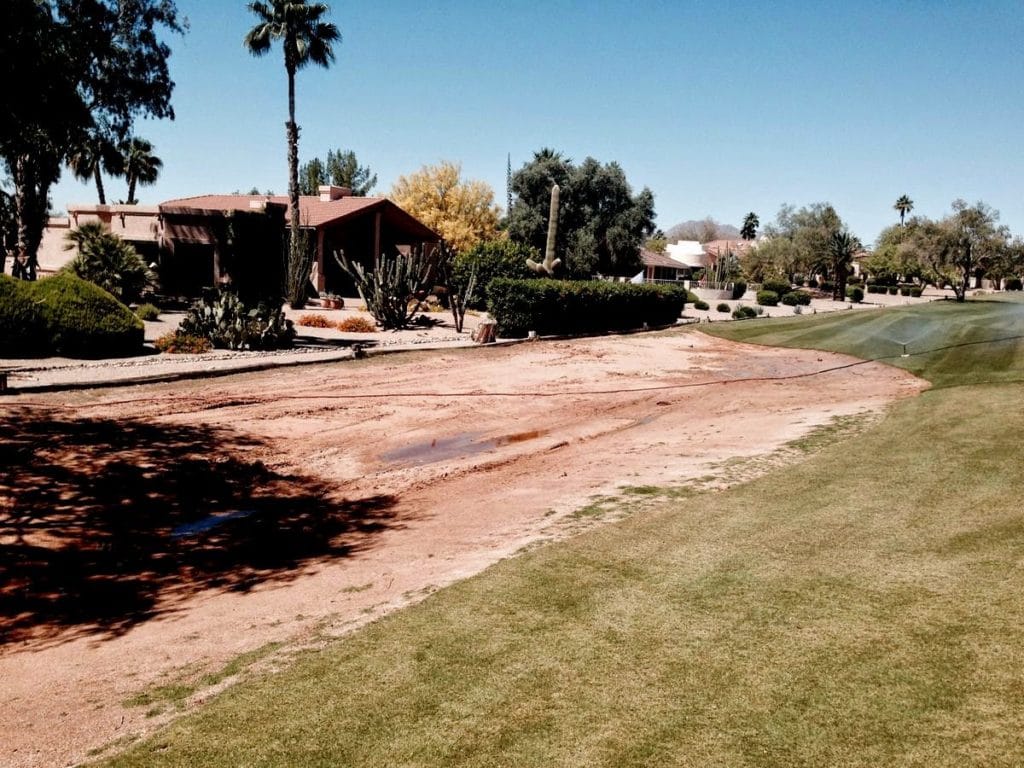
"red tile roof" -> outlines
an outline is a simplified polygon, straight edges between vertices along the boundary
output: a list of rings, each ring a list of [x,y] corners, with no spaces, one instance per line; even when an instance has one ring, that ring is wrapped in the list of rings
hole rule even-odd
[[[642,264],[646,267],[661,267],[675,269],[689,269],[690,267],[664,254],[645,249],[641,249],[641,256]]]
[[[329,201],[321,201],[318,196],[300,196],[300,226],[316,228],[336,220],[390,202],[385,198],[357,197],[348,196]],[[166,201],[160,205],[161,209],[186,209],[208,211],[224,211],[233,210],[246,211],[253,210],[252,202],[269,202],[289,207],[289,198],[285,196],[247,195],[202,195]],[[286,217],[291,213],[286,210]]]
[[[754,243],[750,241],[742,240],[719,239],[703,243],[702,247],[706,253],[717,255],[722,255],[731,251],[737,255],[744,253],[749,250]]]

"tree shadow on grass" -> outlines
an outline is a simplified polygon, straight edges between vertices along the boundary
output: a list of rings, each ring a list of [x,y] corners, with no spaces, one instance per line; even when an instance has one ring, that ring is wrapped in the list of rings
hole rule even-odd
[[[262,583],[293,580],[316,561],[347,556],[373,545],[375,534],[398,525],[394,497],[380,496],[354,501],[339,499],[327,483],[309,476],[280,474],[248,455],[267,447],[260,440],[218,427],[157,424],[140,420],[72,419],[56,411],[22,409],[0,415],[0,644],[26,640],[58,642],[85,635],[114,636],[137,624],[172,611],[180,600],[205,590],[246,591]]]

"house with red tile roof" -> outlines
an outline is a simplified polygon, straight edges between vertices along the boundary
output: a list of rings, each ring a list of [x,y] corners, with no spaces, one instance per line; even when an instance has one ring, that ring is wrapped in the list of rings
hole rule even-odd
[[[63,250],[65,233],[88,221],[98,221],[134,245],[157,270],[163,294],[195,296],[204,288],[236,282],[247,272],[281,268],[287,243],[289,200],[286,196],[232,194],[197,196],[166,201],[157,206],[68,206],[69,217],[50,220],[39,261],[52,271],[68,261],[74,254]],[[415,248],[433,249],[441,236],[386,198],[352,196],[348,188],[322,185],[317,196],[301,196],[299,203],[300,228],[307,233],[316,254],[311,280],[317,291],[352,295],[352,285],[334,257],[343,255],[371,270],[382,253],[408,252]]]

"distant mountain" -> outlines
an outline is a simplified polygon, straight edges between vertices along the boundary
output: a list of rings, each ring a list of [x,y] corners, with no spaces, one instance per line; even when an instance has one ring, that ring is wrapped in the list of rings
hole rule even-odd
[[[665,233],[667,241],[671,243],[680,240],[696,240],[703,243],[721,239],[740,239],[740,229],[734,226],[720,223],[709,216],[704,219],[684,221],[669,228]]]

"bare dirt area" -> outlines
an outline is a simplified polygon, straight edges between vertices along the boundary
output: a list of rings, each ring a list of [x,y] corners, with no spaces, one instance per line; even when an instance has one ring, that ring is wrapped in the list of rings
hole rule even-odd
[[[869,412],[920,390],[924,383],[899,370],[828,354],[732,344],[694,332],[674,332],[526,344],[504,348],[436,351],[160,385],[7,398],[0,403],[0,552],[0,764],[14,768],[75,764],[99,747],[147,731],[175,713],[147,705],[146,691],[215,673],[241,654],[282,642],[285,650],[337,635],[476,572],[532,543],[572,532],[572,511],[626,486],[665,485],[700,477],[721,460],[762,455],[838,416]],[[196,706],[226,675],[212,675],[186,699]]]

